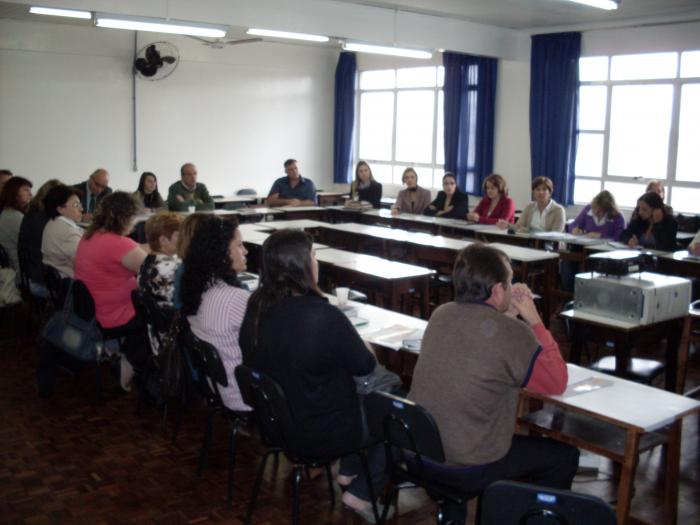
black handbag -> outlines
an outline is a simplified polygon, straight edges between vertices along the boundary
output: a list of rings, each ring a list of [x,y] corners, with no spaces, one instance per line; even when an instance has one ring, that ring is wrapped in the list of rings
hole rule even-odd
[[[104,349],[104,341],[96,320],[94,316],[90,321],[86,321],[73,312],[73,296],[72,291],[73,281],[71,281],[62,310],[54,313],[42,329],[41,336],[45,341],[77,359],[84,361],[98,361],[102,354]]]
[[[371,373],[364,376],[359,376],[355,377],[356,389],[357,393],[361,395],[366,395],[375,392],[385,392],[390,393],[402,386],[401,378],[395,373],[390,371],[382,365],[377,363],[374,369]]]

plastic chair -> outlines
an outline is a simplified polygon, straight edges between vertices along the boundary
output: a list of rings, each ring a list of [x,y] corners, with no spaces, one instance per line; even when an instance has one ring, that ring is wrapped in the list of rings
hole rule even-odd
[[[439,431],[435,422],[429,413],[419,405],[407,399],[383,392],[376,392],[366,397],[365,407],[371,432],[375,435],[384,437],[387,471],[394,485],[387,502],[394,497],[398,498],[398,490],[407,482],[425,489],[429,496],[438,503],[437,524],[446,524],[445,505],[464,506],[466,514],[466,504],[468,500],[479,495],[482,489],[481,483],[481,467],[451,467],[445,464],[445,457]],[[382,521],[386,518],[387,504]]]
[[[219,390],[219,386],[225,387],[229,384],[224,366],[217,349],[210,344],[194,335],[186,318],[179,318],[180,325],[179,341],[188,356],[188,361],[198,374],[200,391],[207,404],[207,418],[197,471],[199,478],[207,462],[211,443],[213,419],[216,414],[220,414],[230,422],[231,428],[229,447],[229,456],[227,498],[228,506],[232,506],[233,499],[234,477],[236,453],[236,440],[241,426],[250,422],[250,412],[238,411],[231,410],[224,405]]]
[[[293,465],[293,505],[292,524],[299,524],[299,495],[303,471],[309,467],[324,468],[326,472],[331,506],[336,502],[330,466],[339,457],[310,457],[296,452],[292,444],[303,438],[300,429],[292,414],[286,397],[281,387],[270,377],[241,364],[235,369],[236,378],[245,402],[253,407],[256,421],[263,440],[267,447],[259,465],[248,509],[244,523],[250,524],[266,464],[270,455],[282,452]],[[363,469],[370,492],[375,522],[379,523],[379,516],[370,478],[368,463],[364,450],[348,450],[343,456],[353,453],[359,453]]]
[[[257,193],[255,189],[249,188],[242,188],[244,189],[239,189],[236,193],[237,196],[250,195],[257,195]]]
[[[508,481],[499,481],[489,486],[484,493],[482,500],[482,512],[480,525],[616,525],[616,517],[611,507],[598,497],[575,493],[567,490],[551,489],[530,484]]]
[[[67,278],[64,280],[56,268],[47,264],[42,264],[42,269],[44,277],[44,281],[47,288],[50,301],[55,310],[61,309],[65,298],[66,288],[65,283],[71,280]]]

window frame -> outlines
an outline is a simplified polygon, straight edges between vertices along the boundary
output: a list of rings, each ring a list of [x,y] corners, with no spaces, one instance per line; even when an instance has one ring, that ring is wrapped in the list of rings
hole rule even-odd
[[[353,152],[354,166],[360,160],[364,160],[372,166],[389,166],[392,170],[392,181],[385,184],[402,185],[401,180],[396,181],[395,166],[411,167],[419,171],[419,179],[423,187],[430,189],[442,189],[442,174],[436,184],[436,171],[444,173],[444,161],[441,165],[437,163],[438,147],[442,147],[444,157],[444,145],[437,145],[438,129],[438,113],[441,97],[444,105],[444,94],[440,97],[444,83],[444,74],[440,76],[441,65],[420,66],[423,67],[435,67],[435,86],[429,87],[398,87],[397,76],[397,71],[401,69],[414,69],[414,67],[390,67],[374,68],[358,71],[356,97],[356,120]],[[433,103],[433,125],[431,141],[431,163],[398,161],[396,157],[397,142],[398,96],[400,92],[421,91],[430,91],[434,92]],[[361,96],[365,93],[393,93],[392,141],[391,146],[391,161],[360,157],[360,149],[362,118]],[[361,89],[361,75],[366,72],[378,70],[394,70],[394,88]],[[430,170],[430,184],[425,183],[425,173]],[[443,85],[439,85],[442,77]]]
[[[676,52],[678,56],[675,78],[624,80],[611,80],[612,58],[623,54],[593,55],[580,58],[591,58],[605,55],[608,59],[606,80],[584,81],[579,82],[579,95],[581,87],[590,86],[604,86],[606,90],[606,102],[604,126],[602,130],[579,129],[577,124],[577,141],[581,133],[588,134],[603,135],[602,165],[600,178],[588,175],[575,175],[575,180],[597,181],[599,185],[599,191],[605,188],[606,182],[637,184],[645,184],[650,180],[642,177],[629,177],[609,174],[608,170],[610,147],[610,131],[613,87],[621,86],[672,85],[672,99],[670,121],[670,131],[668,141],[666,172],[664,177],[657,177],[665,185],[666,195],[665,201],[673,207],[673,193],[675,188],[681,191],[685,188],[700,189],[700,182],[682,181],[676,180],[676,170],[679,141],[681,95],[683,86],[689,84],[700,84],[700,77],[681,77],[682,54],[696,49],[689,49]],[[574,205],[584,205],[590,203],[574,200]],[[633,209],[622,205],[622,209]],[[688,211],[680,211],[685,214],[692,213]]]

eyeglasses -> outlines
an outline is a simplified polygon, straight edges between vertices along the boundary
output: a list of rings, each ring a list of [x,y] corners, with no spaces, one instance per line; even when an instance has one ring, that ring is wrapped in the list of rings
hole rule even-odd
[[[81,209],[83,208],[81,203],[78,201],[79,202],[75,202],[69,205],[64,206],[60,206],[63,208],[67,208],[72,207],[72,208]]]

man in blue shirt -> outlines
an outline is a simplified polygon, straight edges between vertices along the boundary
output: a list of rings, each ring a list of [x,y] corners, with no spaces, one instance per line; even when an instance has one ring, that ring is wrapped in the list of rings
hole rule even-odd
[[[280,206],[314,206],[316,203],[316,189],[314,184],[311,180],[304,178],[300,175],[296,159],[287,159],[284,164],[286,176],[280,178],[275,181],[271,189],[267,198],[267,203],[269,207]]]

